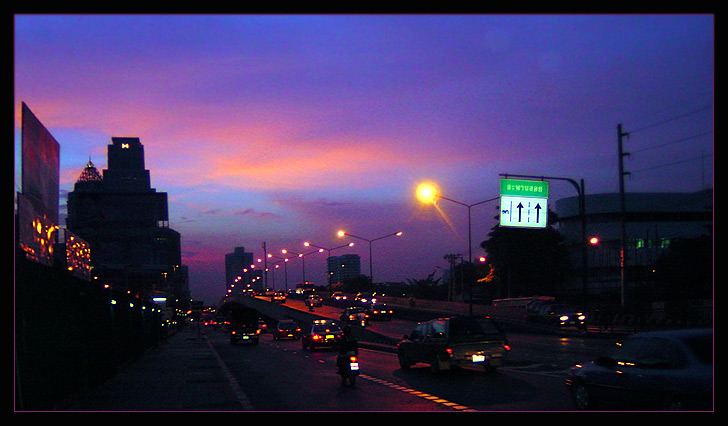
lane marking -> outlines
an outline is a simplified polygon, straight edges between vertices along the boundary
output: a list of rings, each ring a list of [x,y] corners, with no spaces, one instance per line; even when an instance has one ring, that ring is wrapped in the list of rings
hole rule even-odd
[[[420,397],[441,405],[460,411],[477,411],[465,406],[461,405],[436,396],[431,395],[414,389],[403,386],[378,378],[364,374],[360,374],[360,377],[365,379],[388,387],[400,391],[412,394],[414,396]]]
[[[205,339],[209,347],[214,355],[219,366],[222,370],[232,389],[233,393],[244,411],[256,411],[245,394],[237,381],[213,346],[210,340],[205,335]]]

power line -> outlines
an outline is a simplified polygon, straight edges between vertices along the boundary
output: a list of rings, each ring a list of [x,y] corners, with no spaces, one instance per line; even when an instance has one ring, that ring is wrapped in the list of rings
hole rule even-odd
[[[653,128],[683,118],[712,108],[712,106],[707,106],[702,108],[701,108],[664,120],[644,127],[639,129],[630,131],[629,133],[632,134],[645,130]]]
[[[657,145],[655,145],[637,150],[632,151],[633,153],[637,153],[646,151],[663,147],[678,143],[683,142],[701,137],[707,135],[712,134],[713,131],[706,132],[686,137],[672,141]]]

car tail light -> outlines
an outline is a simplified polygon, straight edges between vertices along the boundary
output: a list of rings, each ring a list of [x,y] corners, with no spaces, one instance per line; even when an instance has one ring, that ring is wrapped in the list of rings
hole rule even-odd
[[[349,362],[357,362],[357,357],[355,356],[350,356],[349,360],[351,361]]]
[[[316,334],[312,336],[312,339],[315,340],[320,340],[321,338],[321,336]]]
[[[503,346],[503,347],[506,351],[510,351],[511,350],[511,346],[506,344],[506,345]]]
[[[453,354],[453,350],[451,348],[447,348],[446,351],[449,354],[447,355],[451,355]]]

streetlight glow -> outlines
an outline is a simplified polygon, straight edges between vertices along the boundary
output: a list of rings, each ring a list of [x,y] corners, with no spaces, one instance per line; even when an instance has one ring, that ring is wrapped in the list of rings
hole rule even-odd
[[[422,183],[417,187],[416,191],[416,195],[419,200],[423,203],[428,204],[432,204],[434,203],[438,193],[437,189],[433,184],[429,183]]]

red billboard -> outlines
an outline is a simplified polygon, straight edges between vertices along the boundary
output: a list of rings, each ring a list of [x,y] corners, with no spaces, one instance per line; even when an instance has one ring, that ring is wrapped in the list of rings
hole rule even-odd
[[[22,169],[22,192],[18,197],[18,238],[20,245],[30,258],[38,262],[49,265],[53,263],[53,246],[56,242],[59,218],[59,189],[60,145],[23,102],[22,107],[22,127],[21,131],[22,145],[21,165]]]

